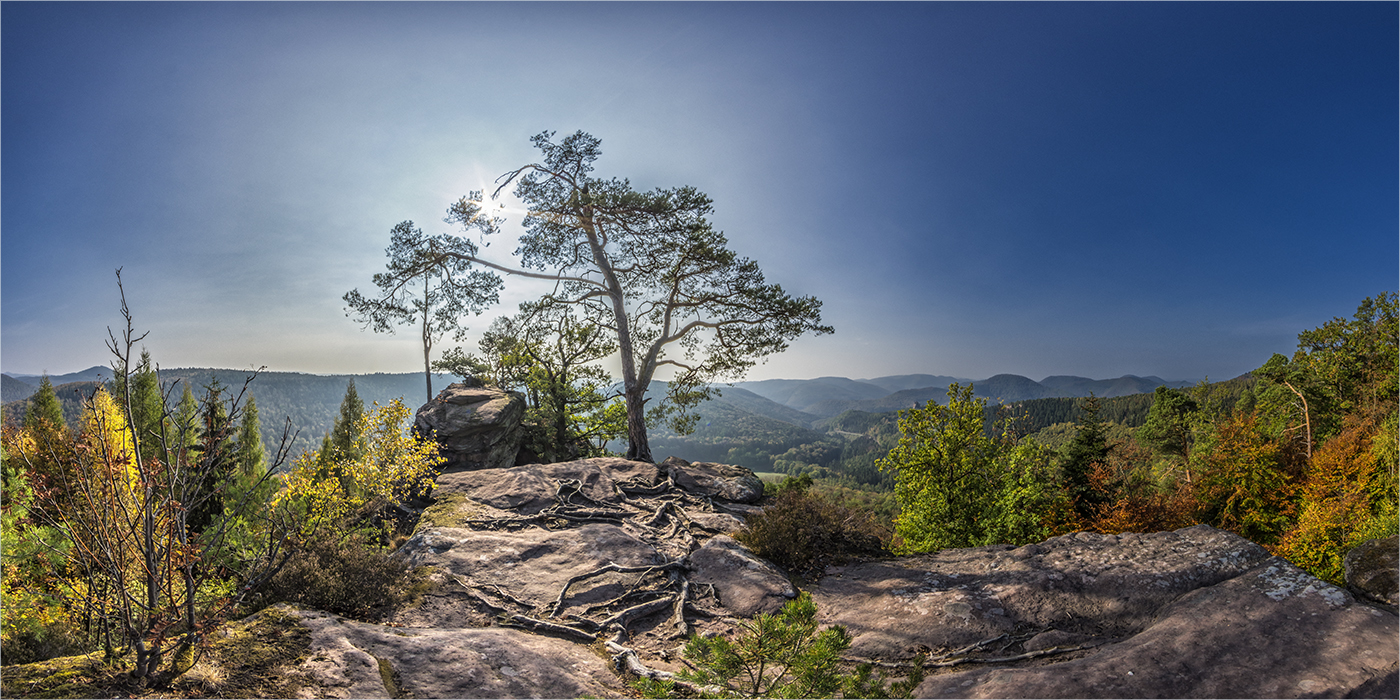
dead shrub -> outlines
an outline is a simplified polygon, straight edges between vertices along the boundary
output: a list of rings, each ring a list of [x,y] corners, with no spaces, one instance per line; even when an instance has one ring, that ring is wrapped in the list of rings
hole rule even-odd
[[[405,562],[392,556],[391,552],[356,534],[340,542],[331,539],[306,542],[293,553],[285,565],[272,579],[265,590],[262,603],[286,602],[360,619],[375,619],[410,597],[419,576],[409,571]]]

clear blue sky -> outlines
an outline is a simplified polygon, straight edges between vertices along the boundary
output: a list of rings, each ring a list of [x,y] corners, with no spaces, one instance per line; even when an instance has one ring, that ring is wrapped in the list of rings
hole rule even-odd
[[[711,195],[731,245],[791,292],[819,296],[835,335],[802,339],[749,377],[872,376],[922,372],[979,378],[998,373],[1228,379],[1294,348],[1297,332],[1352,313],[1362,298],[1398,287],[1397,3],[907,3],[889,4],[5,3],[0,8],[2,297],[0,360],[5,372],[62,374],[108,361],[102,341],[120,319],[113,269],[120,265],[138,327],[152,331],[146,344],[163,366],[213,366],[331,373],[416,371],[421,357],[413,329],[376,336],[344,316],[341,294],[370,287],[394,223],[410,218],[435,234],[450,201],[535,158],[527,138],[543,130],[588,131],[604,140],[598,174],[627,177],[640,188],[691,184]],[[535,290],[509,278],[502,313]],[[511,241],[498,241],[485,252],[509,263]]]

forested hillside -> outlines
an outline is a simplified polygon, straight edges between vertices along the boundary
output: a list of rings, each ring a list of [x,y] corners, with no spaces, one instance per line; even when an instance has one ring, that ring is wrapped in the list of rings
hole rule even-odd
[[[358,394],[368,407],[377,401],[382,406],[394,399],[403,399],[405,404],[414,410],[426,401],[426,383],[423,373],[344,375],[317,375],[289,372],[262,372],[247,388],[258,405],[263,443],[271,449],[279,444],[287,419],[296,438],[292,443],[292,455],[319,447],[323,437],[330,432],[349,381],[354,379]],[[244,370],[197,368],[160,369],[159,374],[171,407],[178,405],[187,383],[197,398],[214,379],[237,392],[251,372]],[[62,405],[65,420],[73,426],[81,414],[83,402],[99,385],[96,381],[55,384],[55,394]],[[5,402],[4,410],[7,417],[22,418],[28,404],[27,400]],[[434,374],[433,387],[435,393],[456,379],[452,375]],[[110,377],[111,369],[96,368],[84,372],[56,377],[63,380],[74,376],[95,376],[97,370]]]

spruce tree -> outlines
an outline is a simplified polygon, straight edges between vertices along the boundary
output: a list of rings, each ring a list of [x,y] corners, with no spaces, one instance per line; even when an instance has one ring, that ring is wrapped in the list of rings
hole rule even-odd
[[[41,379],[39,390],[30,400],[24,421],[24,426],[34,432],[45,430],[57,430],[61,431],[66,429],[62,406],[47,375],[43,375]]]
[[[260,432],[260,422],[254,397],[250,394],[244,408],[238,436],[236,450],[238,467],[237,471],[244,476],[260,475],[266,468],[266,455]]]
[[[165,408],[159,385],[159,379],[148,351],[143,350],[138,366],[129,374],[132,387],[131,398],[131,418],[143,457],[149,458],[157,455],[161,448],[161,437]],[[119,375],[113,383],[113,398],[124,411],[126,404],[126,384]]]
[[[179,450],[188,450],[195,447],[198,441],[199,406],[195,399],[189,383],[184,381],[182,396],[175,412],[175,433],[172,448]]]
[[[1080,403],[1082,413],[1077,426],[1075,435],[1063,450],[1060,464],[1062,477],[1068,494],[1074,503],[1074,509],[1081,519],[1086,521],[1092,517],[1098,506],[1107,500],[1104,494],[1092,488],[1090,476],[1096,466],[1106,464],[1110,450],[1105,433],[1105,427],[1099,416],[1099,399],[1092,394]]]
[[[187,522],[189,529],[195,532],[203,531],[223,509],[222,486],[236,466],[236,455],[233,442],[233,431],[223,397],[224,387],[216,378],[206,388],[206,394],[199,417],[199,442],[195,447],[199,452],[198,470],[202,476],[199,493],[208,495],[200,502],[193,504]]]
[[[364,405],[357,393],[353,377],[349,382],[332,431],[329,437],[331,460],[336,461],[344,459],[354,460],[360,457],[356,442],[358,425],[364,413]]]

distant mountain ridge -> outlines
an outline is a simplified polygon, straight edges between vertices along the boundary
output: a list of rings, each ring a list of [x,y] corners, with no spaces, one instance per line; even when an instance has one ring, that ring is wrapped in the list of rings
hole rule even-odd
[[[1008,403],[1033,399],[1086,397],[1091,394],[1104,398],[1110,398],[1152,392],[1159,386],[1182,388],[1194,385],[1193,381],[1167,381],[1155,376],[1143,377],[1128,375],[1114,379],[1098,380],[1074,376],[1053,375],[1039,382],[1020,375],[1002,373],[979,381],[936,375],[914,374],[855,380],[842,377],[824,377],[806,380],[776,379],[735,383],[738,387],[788,407],[823,418],[835,416],[847,410],[887,412],[925,404],[932,399],[945,404],[947,387],[954,382],[973,385],[975,396],[997,402]]]

